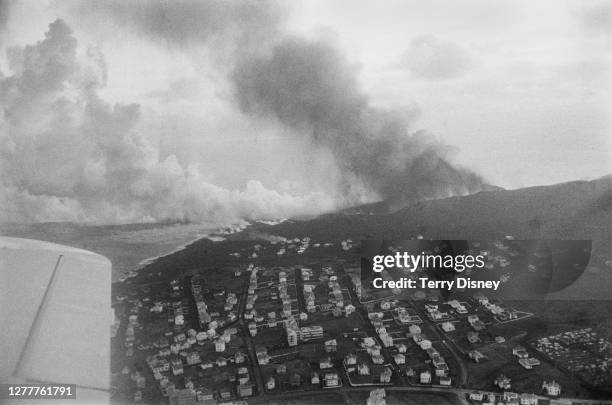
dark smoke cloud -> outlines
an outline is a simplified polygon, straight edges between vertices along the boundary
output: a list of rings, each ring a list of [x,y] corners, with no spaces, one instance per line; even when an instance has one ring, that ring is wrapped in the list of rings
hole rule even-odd
[[[89,19],[95,24],[105,21],[110,21],[170,46],[182,46],[199,45],[210,40],[223,39],[231,39],[235,44],[239,44],[244,52],[244,44],[262,43],[274,35],[282,20],[285,12],[280,3],[272,0],[180,0],[176,1],[158,0],[112,0],[85,2],[79,0],[68,3],[77,14]],[[230,44],[225,41],[225,47]]]
[[[8,22],[9,12],[9,0],[0,0],[0,40],[1,38],[2,32]]]
[[[588,32],[595,35],[612,35],[612,4],[609,2],[601,2],[599,3],[589,4],[585,6],[584,10],[578,14],[584,28]]]
[[[483,185],[480,177],[468,171],[454,167],[445,156],[447,148],[441,146],[423,132],[409,133],[406,121],[398,113],[374,108],[357,84],[355,70],[336,49],[326,42],[313,42],[298,38],[285,38],[267,54],[243,58],[239,61],[233,74],[237,97],[243,111],[256,116],[271,117],[302,134],[331,149],[346,176],[347,187],[355,179],[359,179],[385,199],[403,200],[436,198],[479,191]]]
[[[110,104],[99,98],[98,91],[105,81],[106,67],[99,51],[89,50],[87,64],[77,60],[77,41],[65,21],[57,20],[50,25],[44,39],[35,44],[13,49],[8,57],[12,75],[0,78],[0,217],[0,221],[51,221],[66,220],[111,223],[165,220],[215,221],[222,223],[244,219],[261,219],[286,217],[308,213],[314,214],[332,208],[330,198],[317,194],[296,197],[266,189],[258,181],[249,181],[244,191],[228,190],[207,182],[201,177],[197,166],[183,166],[174,155],[160,159],[161,154],[137,128],[141,108],[136,104]]]

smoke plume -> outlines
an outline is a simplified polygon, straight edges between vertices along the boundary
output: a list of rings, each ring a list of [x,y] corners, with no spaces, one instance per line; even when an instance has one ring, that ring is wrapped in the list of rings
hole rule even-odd
[[[270,0],[260,2],[244,1],[224,1],[180,2],[176,4],[155,0],[144,2],[127,2],[105,1],[94,7],[86,6],[83,10],[99,19],[100,14],[112,17],[120,23],[173,47],[183,47],[218,40],[224,41],[222,46],[213,46],[215,52],[230,55],[230,76],[238,104],[243,112],[259,117],[271,118],[292,129],[296,136],[306,136],[316,144],[331,150],[343,174],[343,194],[355,195],[364,186],[382,198],[401,202],[413,199],[435,198],[472,193],[482,189],[482,180],[475,174],[451,165],[447,155],[449,148],[437,142],[423,131],[410,134],[405,117],[401,113],[373,108],[367,96],[359,89],[355,70],[329,42],[290,37],[282,34],[282,24],[286,13],[280,3]]]
[[[51,24],[45,38],[35,44],[8,50],[9,75],[0,75],[0,220],[51,221],[67,220],[112,223],[167,220],[214,221],[225,223],[242,219],[268,219],[317,214],[343,206],[365,202],[373,196],[395,202],[460,195],[479,191],[484,185],[477,175],[452,165],[447,156],[448,149],[423,131],[410,132],[405,114],[374,107],[357,82],[356,71],[330,43],[282,35],[285,9],[274,1],[107,1],[91,3],[71,2],[56,4],[70,15],[76,15],[92,26],[103,21],[173,49],[207,47],[227,77],[236,114],[271,123],[290,136],[304,137],[314,146],[311,152],[330,151],[341,176],[339,189],[330,195],[317,192],[297,196],[268,189],[256,180],[249,180],[243,190],[229,190],[206,181],[195,164],[183,165],[177,156],[162,153],[147,134],[138,132],[141,110],[138,104],[110,104],[101,97],[99,90],[107,84],[107,65],[100,48],[90,46],[83,58],[77,57],[77,41],[68,25],[61,18]]]
[[[354,69],[329,43],[296,38],[285,38],[268,53],[240,59],[233,74],[237,98],[243,111],[256,116],[271,117],[331,150],[345,174],[345,186],[349,188],[353,179],[359,179],[383,198],[395,201],[436,198],[472,193],[483,188],[480,177],[471,172],[454,167],[445,156],[446,148],[438,144],[423,132],[409,133],[407,124],[401,115],[372,107],[368,97],[359,89]]]
[[[206,43],[214,43],[215,53],[247,52],[251,48],[256,48],[272,40],[273,36],[280,35],[279,31],[287,12],[281,2],[274,0],[184,0],[171,2],[164,0],[107,0],[91,3],[70,0],[62,6],[68,5],[73,12],[85,18],[92,24],[100,24],[100,21],[111,21],[115,24],[167,46],[181,48],[192,46],[199,46]]]
[[[161,160],[160,152],[141,134],[135,130],[141,112],[138,104],[109,104],[99,97],[98,90],[105,80],[105,65],[99,52],[88,52],[89,63],[80,63],[76,58],[77,41],[65,21],[57,20],[50,25],[44,39],[35,44],[11,50],[8,61],[13,75],[0,78],[0,194],[1,220],[47,221],[70,220],[108,223],[150,221],[169,219],[197,221],[204,219],[224,223],[240,219],[279,218],[308,213],[316,213],[333,208],[333,202],[326,196],[314,194],[297,197],[267,189],[259,182],[251,180],[243,191],[225,189],[204,181],[195,165],[184,167],[173,154]]]

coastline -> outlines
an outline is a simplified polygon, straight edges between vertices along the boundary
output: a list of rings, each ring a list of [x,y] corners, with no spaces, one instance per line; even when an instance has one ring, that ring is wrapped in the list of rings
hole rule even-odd
[[[122,282],[130,278],[136,277],[138,274],[148,266],[153,264],[158,260],[167,257],[184,250],[195,243],[204,239],[206,239],[212,242],[221,242],[226,240],[226,236],[242,232],[253,224],[246,221],[242,223],[232,224],[214,229],[209,232],[204,231],[193,238],[164,253],[146,258],[140,261],[135,269],[131,270],[124,270],[118,278],[113,277],[113,283]]]
[[[165,253],[147,258],[139,262],[138,267],[136,271],[140,270],[156,260],[173,254],[186,248],[190,245],[202,239],[208,239],[214,242],[220,242],[226,240],[225,236],[243,231],[245,229],[252,224],[248,223],[242,224],[232,224],[226,227],[219,228],[215,231],[210,233],[203,233],[188,241],[180,245],[174,249]]]
[[[222,242],[227,240],[226,236],[241,233],[254,225],[255,224],[245,221],[243,223],[231,224],[227,226],[217,228],[214,232],[208,233],[203,233],[192,239],[180,245],[174,249],[166,253],[144,259],[139,263],[136,271],[138,271],[150,264],[161,258],[169,256],[186,248],[196,242],[202,239],[207,239],[213,242]],[[286,221],[288,219],[282,219],[278,220],[258,220],[253,223],[269,226],[277,225]]]

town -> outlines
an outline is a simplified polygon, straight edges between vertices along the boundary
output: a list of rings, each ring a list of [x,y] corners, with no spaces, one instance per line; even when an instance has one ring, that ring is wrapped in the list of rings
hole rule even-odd
[[[537,322],[533,313],[522,311],[483,292],[459,291],[450,298],[443,298],[439,289],[379,289],[363,284],[354,241],[314,241],[304,238],[236,242],[224,262],[213,269],[196,267],[167,278],[151,274],[141,280],[129,279],[115,296],[116,321],[113,330],[113,376],[118,402],[188,404],[250,403],[283,396],[317,395],[329,391],[365,392],[364,403],[382,405],[393,390],[447,392],[463,404],[545,404],[572,398],[580,403],[607,403],[588,399],[590,390],[611,387],[612,339],[589,328],[527,338],[525,331]],[[496,242],[489,247],[481,246],[506,267],[512,256],[508,247]]]

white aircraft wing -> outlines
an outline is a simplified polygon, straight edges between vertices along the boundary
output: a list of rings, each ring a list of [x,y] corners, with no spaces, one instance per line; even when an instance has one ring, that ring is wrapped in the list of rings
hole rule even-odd
[[[103,256],[87,251],[45,242],[0,236],[0,383],[31,383],[76,384],[76,400],[65,400],[67,404],[93,403],[108,404],[110,400],[110,339],[111,309],[110,304],[111,262]],[[7,403],[25,404],[31,401],[15,400]],[[65,402],[54,400],[54,404]],[[37,404],[41,401],[31,400]]]

